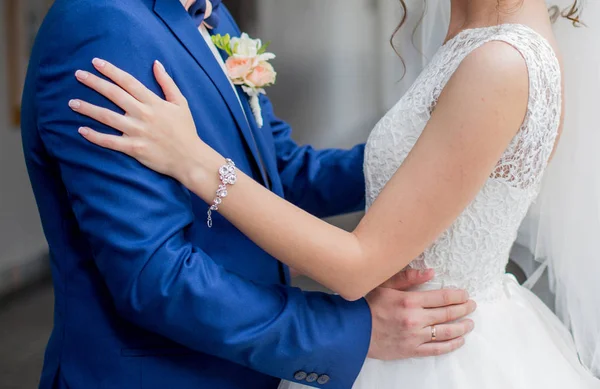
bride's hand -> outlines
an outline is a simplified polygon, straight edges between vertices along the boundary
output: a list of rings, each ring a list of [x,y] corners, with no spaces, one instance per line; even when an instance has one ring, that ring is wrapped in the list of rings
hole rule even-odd
[[[154,74],[165,95],[166,100],[162,99],[129,74],[104,60],[94,58],[92,62],[95,68],[114,83],[105,80],[91,73],[80,70],[74,75],[80,82],[104,96],[125,111],[123,115],[81,100],[71,100],[68,105],[75,111],[122,132],[122,136],[105,134],[86,127],[79,128],[79,133],[89,141],[100,146],[127,154],[154,170],[173,177],[183,182],[187,173],[185,168],[192,165],[191,160],[203,152],[214,153],[197,135],[195,124],[186,99],[160,62],[156,61],[153,67]]]

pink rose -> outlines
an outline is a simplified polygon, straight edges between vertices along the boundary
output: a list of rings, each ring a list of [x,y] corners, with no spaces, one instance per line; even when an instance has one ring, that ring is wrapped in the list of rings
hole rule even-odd
[[[252,71],[246,78],[247,82],[256,88],[262,88],[271,84],[275,83],[276,79],[276,73],[272,65],[265,61],[261,61]]]
[[[250,58],[235,57],[234,56],[227,58],[226,65],[227,70],[229,76],[232,80],[245,79],[252,70],[253,60]]]

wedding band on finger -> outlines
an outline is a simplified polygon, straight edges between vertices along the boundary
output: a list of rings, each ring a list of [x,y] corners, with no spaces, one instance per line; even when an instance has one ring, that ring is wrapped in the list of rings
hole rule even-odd
[[[420,341],[424,343],[432,343],[443,342],[463,337],[473,330],[473,326],[465,322],[458,322],[460,323],[439,324],[423,327],[419,334]]]

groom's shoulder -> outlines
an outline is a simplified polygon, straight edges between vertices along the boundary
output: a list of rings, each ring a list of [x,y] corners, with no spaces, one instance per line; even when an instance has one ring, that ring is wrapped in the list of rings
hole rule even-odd
[[[103,14],[113,15],[120,14],[134,16],[141,12],[147,11],[151,12],[154,6],[155,0],[68,0],[57,0],[53,3],[52,10],[59,16],[70,17],[83,16],[87,16],[90,12],[97,17],[101,18]]]
[[[73,32],[80,36],[90,35],[99,36],[103,34],[122,34],[126,32],[133,31],[143,35],[144,31],[141,27],[152,13],[154,0],[56,0],[46,18],[42,31],[65,36]],[[130,39],[135,35],[129,34],[123,39]]]

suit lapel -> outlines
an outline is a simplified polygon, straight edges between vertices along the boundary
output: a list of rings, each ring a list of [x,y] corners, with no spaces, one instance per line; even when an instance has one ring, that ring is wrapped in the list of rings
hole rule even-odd
[[[264,137],[261,132],[269,129],[259,128],[251,108],[247,96],[240,86],[236,86],[237,90],[242,102],[243,107],[253,132],[257,141],[257,145],[262,156],[270,154],[268,150],[268,146]],[[268,177],[275,177],[279,174],[277,169],[276,158],[267,158],[269,159],[263,160]],[[268,123],[264,124],[268,126]]]
[[[251,131],[249,122],[251,118],[247,119],[239,104],[238,99],[219,63],[214,59],[214,55],[203,39],[192,20],[187,14],[179,1],[169,0],[156,0],[154,11],[159,16],[208,76],[219,91],[224,100],[227,104],[231,113],[235,120],[260,171],[264,183],[267,183],[267,178],[261,167],[265,163],[261,161],[256,141]]]

